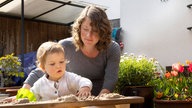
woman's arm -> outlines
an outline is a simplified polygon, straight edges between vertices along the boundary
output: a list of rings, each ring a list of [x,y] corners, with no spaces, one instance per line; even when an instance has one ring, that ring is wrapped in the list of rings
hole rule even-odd
[[[106,93],[113,92],[114,89],[118,79],[118,72],[119,70],[120,56],[121,53],[120,46],[118,45],[119,44],[113,41],[110,45],[109,49],[107,51],[107,62],[105,70],[105,74],[104,79],[103,89],[101,90],[100,94],[102,93]]]
[[[23,88],[30,89],[36,81],[44,75],[44,72],[41,72],[43,71],[38,68],[36,68],[36,69],[31,71],[26,80],[24,81]]]

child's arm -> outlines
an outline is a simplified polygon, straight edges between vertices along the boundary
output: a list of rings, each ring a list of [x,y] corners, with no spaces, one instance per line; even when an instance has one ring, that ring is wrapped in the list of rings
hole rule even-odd
[[[88,98],[86,97],[91,96],[91,88],[87,86],[83,86],[85,87],[81,87],[78,92],[77,95],[77,96],[82,97]]]
[[[88,78],[82,77],[79,75],[69,72],[67,72],[65,77],[68,79],[67,82],[69,89],[69,90],[72,89],[73,91],[77,91],[75,92],[74,92],[77,96],[82,97],[87,97],[91,95],[92,85],[91,79],[90,81]]]

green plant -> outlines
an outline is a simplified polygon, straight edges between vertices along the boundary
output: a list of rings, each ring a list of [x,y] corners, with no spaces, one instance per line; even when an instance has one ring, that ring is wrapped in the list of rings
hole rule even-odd
[[[160,66],[157,60],[153,58],[147,58],[146,56],[142,55],[138,56],[133,54],[134,53],[129,54],[129,55],[125,53],[121,57],[119,67],[120,65],[118,76],[118,82],[116,87],[116,91],[120,92],[122,88],[126,86],[146,86],[149,81],[151,80],[154,75],[154,72],[156,72],[159,67]]]
[[[14,56],[14,54],[9,54],[0,58],[0,75],[2,76],[4,84],[4,86],[8,86],[14,84],[14,81],[12,79],[13,76],[18,77],[22,77],[23,79],[24,75],[24,72],[19,71],[21,70],[21,62],[20,62],[18,57]]]
[[[183,65],[179,63],[175,63],[172,65],[172,69],[171,72],[168,72],[168,71],[161,75],[162,74],[157,75],[149,84],[153,86],[154,86],[154,94],[156,99],[167,100],[185,100],[192,101],[192,62],[188,62],[190,61],[187,62],[188,66],[183,66]],[[183,74],[186,73],[188,74]]]

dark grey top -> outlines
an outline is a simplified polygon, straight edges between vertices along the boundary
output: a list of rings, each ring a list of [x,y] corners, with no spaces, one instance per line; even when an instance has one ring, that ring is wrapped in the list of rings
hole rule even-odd
[[[92,94],[94,95],[98,95],[102,88],[104,88],[109,90],[112,92],[118,79],[118,74],[120,58],[120,48],[118,44],[116,42],[112,41],[108,49],[104,51],[102,51],[94,58],[90,58],[83,54],[81,50],[76,51],[75,48],[74,44],[72,42],[72,38],[68,38],[60,41],[58,42],[63,46],[65,50],[65,54],[66,58],[69,62],[66,66],[66,70],[70,72],[73,72],[82,76],[85,77],[89,78],[92,81],[93,85]],[[27,83],[31,85],[32,86],[34,82],[34,80],[36,81],[34,77],[41,76],[36,74],[41,72],[31,72],[29,76],[25,81],[25,83]]]

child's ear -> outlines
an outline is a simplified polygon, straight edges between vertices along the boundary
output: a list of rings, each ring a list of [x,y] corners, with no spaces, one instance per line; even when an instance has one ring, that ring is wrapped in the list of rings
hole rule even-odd
[[[45,69],[43,65],[44,64],[39,63],[38,66],[40,69],[44,71]]]

